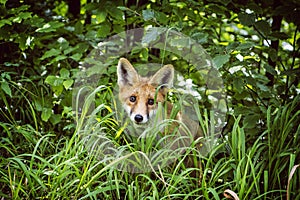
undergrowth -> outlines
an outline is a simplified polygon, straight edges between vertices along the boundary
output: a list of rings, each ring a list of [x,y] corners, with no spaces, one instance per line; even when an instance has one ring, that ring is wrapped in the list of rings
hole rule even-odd
[[[108,87],[100,86],[86,100],[82,109],[76,113],[77,118],[76,129],[71,137],[58,137],[54,134],[39,131],[29,125],[18,126],[0,122],[3,129],[1,143],[1,166],[0,195],[5,199],[30,199],[34,198],[51,199],[189,199],[222,199],[230,195],[227,191],[233,191],[241,199],[286,199],[288,194],[290,199],[299,199],[299,171],[294,166],[298,165],[300,147],[299,138],[299,111],[295,109],[299,103],[299,97],[285,106],[279,108],[269,107],[267,111],[266,129],[254,143],[249,145],[242,122],[242,115],[236,118],[232,130],[222,137],[216,139],[214,144],[207,155],[201,155],[194,144],[173,162],[162,168],[153,166],[147,154],[140,151],[135,151],[135,146],[126,139],[124,128],[115,117],[114,108],[115,102],[101,103],[89,114],[89,108],[95,100],[95,93],[100,92],[113,95]],[[131,173],[126,166],[134,166],[141,157],[147,168],[146,172]],[[206,113],[201,118],[203,125],[209,125],[211,121]],[[193,159],[193,165],[187,166],[186,161],[187,157]],[[139,153],[138,159],[131,159]]]

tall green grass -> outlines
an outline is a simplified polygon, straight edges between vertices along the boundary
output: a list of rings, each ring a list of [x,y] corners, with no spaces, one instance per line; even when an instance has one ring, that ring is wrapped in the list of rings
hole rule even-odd
[[[108,96],[113,96],[110,88],[102,86],[96,89],[91,95],[87,97],[81,111],[77,110],[76,130],[72,136],[58,137],[53,133],[42,132],[29,125],[17,126],[13,123],[0,123],[3,130],[1,141],[0,196],[4,199],[130,199],[225,199],[223,192],[230,188],[241,199],[286,199],[288,194],[290,199],[300,199],[299,181],[300,173],[295,167],[299,162],[300,141],[299,136],[299,101],[298,97],[291,103],[279,108],[269,107],[266,113],[266,128],[259,138],[253,140],[245,137],[247,129],[243,128],[242,116],[237,116],[234,125],[228,134],[216,140],[207,155],[200,154],[196,144],[194,144],[171,164],[163,168],[151,168],[148,172],[131,173],[125,170],[118,169],[138,152],[147,161],[147,154],[144,154],[124,132],[124,127],[115,116],[115,102],[101,102],[93,111],[89,112],[99,92]],[[113,144],[116,148],[115,154],[120,152],[120,156],[113,159],[110,154],[105,157],[105,150],[102,155],[97,145],[101,145],[103,141],[109,141],[108,147]],[[199,118],[203,129],[211,130],[210,124],[214,124],[208,112],[203,112]],[[187,166],[185,162],[187,158],[192,158],[194,164]],[[288,175],[294,169],[293,177],[291,175],[288,189]],[[121,154],[125,151],[131,150],[129,154]]]

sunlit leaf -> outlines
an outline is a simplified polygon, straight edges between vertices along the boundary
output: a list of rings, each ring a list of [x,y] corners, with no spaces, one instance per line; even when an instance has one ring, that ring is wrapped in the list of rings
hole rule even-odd
[[[98,37],[107,37],[105,36],[109,35],[110,31],[111,28],[109,24],[105,23],[102,23],[99,27],[97,34]]]
[[[47,51],[46,51],[42,57],[39,59],[43,60],[47,58],[59,55],[61,52],[60,50],[56,49],[51,49]]]
[[[52,90],[53,90],[56,96],[62,95],[60,94],[63,92],[64,88],[63,83],[62,85],[63,81],[60,82],[62,83],[56,86],[52,86]]]
[[[4,80],[1,84],[1,88],[5,93],[11,97],[12,97],[11,90],[8,83],[5,81]]]
[[[62,85],[63,81],[63,80],[62,78],[51,75],[50,75],[45,79],[45,83],[46,83],[52,86],[52,87],[54,86],[58,86]]]
[[[55,57],[52,61],[53,62],[54,61],[55,62],[66,59],[68,57],[64,55],[59,55]]]
[[[60,76],[63,78],[69,78],[70,74],[69,70],[65,69],[67,68],[63,68],[61,69],[60,70]]]
[[[217,69],[220,69],[223,65],[229,61],[230,55],[218,55],[213,58],[213,62]]]
[[[36,32],[45,33],[56,31],[56,29],[60,28],[61,27],[65,26],[65,24],[61,22],[54,21],[50,21],[50,22],[45,24],[40,28],[36,29]]]
[[[64,87],[66,90],[70,88],[73,84],[74,81],[72,79],[68,79],[63,82]]]
[[[0,22],[0,28],[5,25],[7,24],[10,25],[12,24],[12,21],[8,19],[1,19]]]
[[[123,6],[118,6],[117,8],[121,10],[121,11],[125,11],[129,9],[128,8]]]
[[[51,116],[52,112],[52,109],[50,108],[43,108],[41,116],[41,119],[46,122],[48,121]]]
[[[73,55],[69,57],[76,61],[78,61],[82,58],[82,54],[80,53],[75,53],[77,54],[73,54]]]
[[[98,23],[101,23],[105,21],[107,16],[107,12],[105,11],[100,11],[99,13],[98,11],[96,18]]]
[[[8,0],[0,0],[0,4],[1,4],[5,5],[7,1]]]
[[[149,9],[145,10],[143,10],[142,13],[143,19],[146,21],[150,20],[154,18],[155,18],[155,14],[153,10]]]

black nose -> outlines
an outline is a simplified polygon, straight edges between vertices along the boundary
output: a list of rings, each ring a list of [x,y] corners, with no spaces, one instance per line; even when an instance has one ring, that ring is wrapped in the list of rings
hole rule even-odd
[[[136,114],[134,118],[137,123],[138,121],[138,123],[143,121],[143,116],[139,114],[137,114],[137,116]]]

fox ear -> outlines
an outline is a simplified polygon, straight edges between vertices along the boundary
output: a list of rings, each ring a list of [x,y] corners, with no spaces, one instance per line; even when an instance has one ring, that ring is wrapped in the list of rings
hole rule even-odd
[[[174,73],[174,69],[172,65],[168,64],[170,65],[166,65],[154,74],[155,75],[151,78],[150,82],[152,85],[159,86],[163,87],[170,88],[173,86]]]
[[[119,87],[125,86],[128,85],[132,85],[138,81],[139,81],[139,76],[135,69],[134,68],[128,60],[124,58],[120,58],[118,64],[117,69],[118,83]]]

